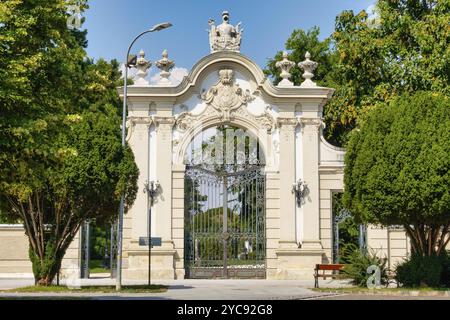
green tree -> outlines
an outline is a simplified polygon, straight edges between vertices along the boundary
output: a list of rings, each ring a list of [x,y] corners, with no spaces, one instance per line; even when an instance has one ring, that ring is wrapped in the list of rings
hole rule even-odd
[[[326,116],[332,131],[338,128],[338,139],[343,143],[347,142],[349,132],[355,127],[358,119],[379,102],[387,102],[404,93],[413,93],[419,90],[426,90],[450,94],[449,84],[450,70],[450,31],[448,27],[450,23],[450,0],[445,0],[379,0],[376,4],[375,18],[368,15],[366,11],[355,14],[351,11],[344,11],[337,17],[335,31],[332,36],[333,45],[338,53],[339,61],[334,67],[334,72],[328,84],[338,89],[327,107]]]
[[[10,218],[23,222],[30,245],[30,257],[36,282],[40,285],[49,285],[60,268],[62,257],[85,219],[108,217],[118,212],[120,194],[125,193],[127,206],[131,204],[136,194],[136,183],[138,172],[131,150],[121,146],[120,131],[120,118],[117,105],[118,99],[115,89],[120,77],[117,62],[108,63],[102,60],[95,64],[87,58],[84,49],[86,45],[85,31],[69,30],[66,24],[68,16],[66,5],[77,2],[81,9],[87,8],[85,1],[67,1],[7,0],[0,3],[0,117],[0,210]]]
[[[343,11],[336,19],[335,30],[330,38],[321,42],[317,40],[318,34],[317,29],[307,32],[296,30],[287,41],[285,49],[292,50],[291,59],[296,62],[303,60],[304,51],[309,50],[312,54],[312,58],[320,64],[315,78],[320,85],[336,88],[333,98],[324,108],[324,116],[326,125],[325,136],[332,144],[344,145],[348,142],[349,134],[356,126],[358,121],[379,102],[387,102],[404,93],[413,93],[419,90],[439,92],[449,95],[450,61],[450,0],[378,0],[376,4],[376,16],[370,16],[364,10],[356,14],[352,11]],[[281,59],[280,51],[268,64],[266,73],[278,81],[279,70],[275,69],[275,62]],[[301,82],[300,69],[294,68],[292,72],[296,85]]]
[[[333,64],[336,62],[336,56],[330,45],[331,41],[330,37],[324,40],[319,40],[320,31],[319,27],[316,26],[306,31],[299,29],[294,30],[288,39],[285,44],[285,49],[290,51],[288,59],[294,62],[298,63],[305,60],[305,56],[306,52],[310,52],[314,60],[319,63],[314,79],[316,81],[321,85],[327,82],[326,78],[332,69]],[[272,78],[275,85],[279,83],[282,80],[280,76],[280,69],[276,67],[276,62],[282,60],[283,51],[278,51],[273,58],[268,60],[266,70],[265,68],[264,73]],[[296,85],[300,85],[304,80],[302,77],[303,71],[296,67],[291,70],[291,80]]]
[[[344,203],[358,218],[366,223],[385,226],[394,225],[403,225],[410,239],[413,253],[423,256],[441,255],[450,241],[450,101],[449,97],[443,94],[424,92],[419,92],[411,96],[407,95],[397,98],[386,104],[381,104],[369,113],[358,129],[353,132],[349,142],[345,159],[346,166],[344,180],[345,186]]]

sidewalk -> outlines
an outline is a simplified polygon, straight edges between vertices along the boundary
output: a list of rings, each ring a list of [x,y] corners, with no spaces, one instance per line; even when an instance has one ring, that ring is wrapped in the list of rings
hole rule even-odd
[[[263,300],[286,299],[302,299],[326,296],[330,296],[330,293],[315,292],[309,289],[314,286],[313,280],[309,281],[293,280],[153,280],[153,284],[169,285],[169,289],[166,293],[144,294],[107,294],[85,293],[81,294],[76,292],[67,294],[39,293],[28,294],[22,293],[0,293],[0,297],[43,297],[60,297],[64,296],[75,297],[85,297],[97,299],[165,299],[188,300]],[[16,288],[34,284],[33,279],[25,280],[10,280],[0,279],[0,290]],[[97,278],[93,279],[81,279],[81,286],[95,286],[114,285],[116,280],[108,278]],[[323,281],[321,284],[328,287],[339,287],[345,285],[341,281]],[[123,285],[138,285],[146,284],[146,281],[124,281]],[[60,284],[64,284],[63,280]]]

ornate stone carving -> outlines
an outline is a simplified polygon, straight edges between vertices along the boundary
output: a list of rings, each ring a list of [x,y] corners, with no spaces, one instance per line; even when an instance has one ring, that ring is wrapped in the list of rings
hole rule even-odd
[[[264,127],[268,132],[272,132],[276,126],[276,122],[274,118],[270,112],[270,106],[266,106],[266,108],[263,114],[257,117],[256,118],[256,119],[262,127]]]
[[[147,130],[153,123],[153,119],[150,117],[128,117],[126,124],[127,132],[126,140],[129,141],[136,130],[136,125],[143,125],[147,126]]]
[[[317,87],[316,83],[311,80],[314,76],[313,72],[314,72],[318,65],[318,63],[310,60],[311,56],[311,55],[308,51],[305,55],[305,61],[299,63],[298,65],[304,70],[304,74],[302,76],[305,80],[301,85],[301,87]]]
[[[217,111],[222,114],[222,121],[229,121],[231,113],[243,105],[245,105],[254,99],[254,98],[247,89],[245,92],[234,82],[234,71],[230,69],[221,69],[219,72],[219,81],[208,90],[201,95],[201,99],[207,104],[212,106]]]
[[[324,122],[319,118],[300,118],[299,117],[298,122],[301,126],[302,133],[303,132],[306,130],[314,131],[318,131],[322,128],[324,128]]]
[[[243,31],[240,27],[241,23],[234,26],[229,23],[229,15],[228,11],[224,11],[222,14],[223,23],[215,27],[215,22],[212,18],[208,22],[210,26],[209,35],[210,41],[210,45],[211,53],[219,51],[234,51],[239,52],[241,43],[242,33]]]
[[[161,70],[160,75],[161,78],[158,83],[160,85],[172,85],[171,81],[169,79],[170,75],[170,71],[175,65],[174,61],[168,59],[168,51],[164,50],[162,54],[162,59],[156,61],[155,65]]]
[[[280,76],[283,80],[277,85],[279,86],[293,86],[294,84],[290,80],[291,76],[290,71],[295,65],[295,63],[291,61],[288,60],[288,54],[285,50],[283,53],[283,60],[276,62],[276,67],[282,70]]]
[[[173,138],[172,142],[173,148],[173,152],[171,153],[175,154],[175,151],[178,146],[180,142],[180,138],[179,137],[174,137],[176,138]]]
[[[172,137],[172,130],[175,123],[175,118],[170,116],[166,117],[162,116],[154,116],[153,119],[156,126],[156,131],[157,129],[158,134],[162,139],[163,140],[169,140],[169,137]]]
[[[181,132],[185,132],[196,120],[196,117],[194,116],[189,112],[183,112],[176,117],[176,126],[177,130]]]
[[[154,116],[153,119],[153,121],[157,127],[157,128],[159,127],[170,128],[170,129],[174,126],[175,122],[175,118],[171,116]]]
[[[294,127],[298,124],[298,120],[295,118],[286,118],[280,117],[278,118],[277,119],[277,124],[279,128],[285,127],[286,129],[287,127],[296,128]]]
[[[284,141],[289,141],[294,139],[295,132],[295,128],[298,124],[297,119],[295,118],[283,118],[279,117],[277,120],[277,124],[279,129],[280,134],[280,138],[284,139]]]
[[[135,68],[137,69],[137,71],[134,80],[134,84],[137,85],[148,85],[149,83],[146,79],[146,78],[148,74],[148,70],[151,66],[153,64],[149,61],[145,59],[145,51],[141,50],[138,57]]]

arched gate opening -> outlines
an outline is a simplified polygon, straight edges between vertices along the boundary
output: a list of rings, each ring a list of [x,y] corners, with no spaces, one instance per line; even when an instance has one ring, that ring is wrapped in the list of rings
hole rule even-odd
[[[265,209],[265,190],[264,155],[257,139],[244,130],[233,126],[223,125],[205,130],[191,142],[186,154],[184,236],[185,240],[184,251],[185,273],[187,278],[207,279],[220,278],[266,278],[266,232]]]

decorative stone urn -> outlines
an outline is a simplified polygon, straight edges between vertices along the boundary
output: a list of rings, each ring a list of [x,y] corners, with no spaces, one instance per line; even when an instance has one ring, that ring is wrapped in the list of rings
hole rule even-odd
[[[152,64],[151,62],[145,59],[145,51],[141,50],[138,57],[135,68],[137,69],[137,72],[134,79],[134,84],[139,86],[140,85],[148,85],[149,83],[146,79],[148,72]]]
[[[304,74],[302,76],[305,80],[301,85],[301,87],[316,87],[317,85],[316,83],[311,80],[314,76],[314,72],[318,65],[318,63],[310,60],[311,56],[310,52],[306,52],[305,57],[305,61],[299,63],[298,66],[304,70]]]
[[[295,65],[295,63],[291,61],[288,60],[288,54],[285,50],[283,53],[283,59],[280,61],[276,62],[276,67],[282,70],[280,76],[283,80],[277,85],[279,86],[293,86],[294,84],[290,80],[291,76],[290,71]]]
[[[170,71],[175,65],[174,61],[168,59],[168,51],[164,50],[162,54],[162,59],[156,61],[155,65],[161,70],[160,75],[161,79],[159,80],[158,85],[172,85],[171,81],[169,79],[171,74]]]

